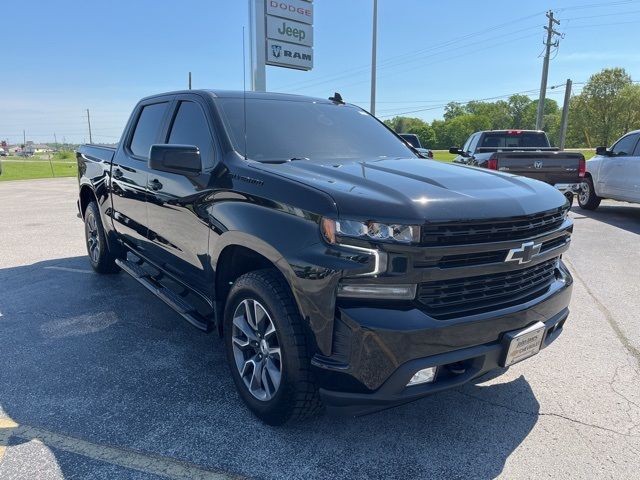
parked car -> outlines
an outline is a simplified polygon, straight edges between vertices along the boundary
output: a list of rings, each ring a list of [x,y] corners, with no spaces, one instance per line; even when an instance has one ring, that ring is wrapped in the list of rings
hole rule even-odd
[[[0,149],[0,156],[8,156],[8,155],[7,151],[1,148]]]
[[[425,158],[433,159],[433,152],[429,149],[424,148],[421,143],[419,138],[416,134],[400,133],[398,135],[416,150],[417,150],[419,154]]]
[[[578,196],[579,206],[590,211],[597,208],[603,198],[636,203],[640,203],[640,129],[628,133],[615,142],[611,148],[601,147],[596,148],[596,156],[589,160],[586,165],[586,174]]]
[[[557,190],[540,182],[464,166],[422,161],[382,123],[359,107],[339,101],[271,93],[194,90],[157,95],[144,99],[135,107],[117,148],[83,145],[77,153],[79,173],[79,215],[83,220],[90,264],[97,273],[126,272],[198,329],[222,334],[231,375],[243,401],[264,422],[276,425],[326,409],[355,415],[405,403],[461,384],[534,355],[560,336],[567,318],[573,280],[560,259],[569,246],[573,226],[564,197]]]
[[[469,137],[462,148],[451,148],[449,152],[457,155],[453,162],[477,166],[532,178],[552,185],[562,192],[572,204],[574,193],[578,192],[580,184],[585,172],[585,158],[581,153],[561,151],[557,148],[551,147],[547,136],[543,131],[523,130],[493,130],[476,132]]]

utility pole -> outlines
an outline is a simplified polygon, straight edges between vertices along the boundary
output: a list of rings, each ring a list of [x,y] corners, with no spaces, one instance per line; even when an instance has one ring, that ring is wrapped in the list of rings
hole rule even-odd
[[[544,105],[546,94],[548,72],[551,48],[559,46],[559,40],[552,41],[555,35],[562,37],[561,33],[554,30],[554,24],[559,25],[561,22],[554,18],[553,11],[549,10],[546,14],[548,21],[548,26],[543,27],[547,30],[547,38],[545,43],[546,50],[544,58],[540,93],[538,106],[537,110],[536,127],[537,130],[541,130],[543,126]]]
[[[192,88],[192,75],[190,71],[188,74],[188,89],[191,90]]]
[[[88,126],[89,134],[89,143],[92,144],[92,136],[90,118],[90,114],[89,109],[86,109],[87,115]]]
[[[371,75],[371,94],[370,113],[375,116],[376,88],[376,78],[377,36],[377,0],[373,0],[372,44],[372,52]]]
[[[24,154],[24,150],[26,147],[26,133],[24,129],[23,130],[23,152]]]
[[[54,141],[55,149],[57,152],[58,148],[57,137],[55,131],[54,134]]]
[[[566,135],[568,126],[568,118],[570,102],[572,83],[572,79],[567,79],[566,83],[564,100],[562,112],[560,131],[559,146],[560,150],[564,150],[565,146]]]

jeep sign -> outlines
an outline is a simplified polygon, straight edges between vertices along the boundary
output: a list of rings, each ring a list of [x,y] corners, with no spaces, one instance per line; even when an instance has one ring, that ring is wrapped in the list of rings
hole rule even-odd
[[[271,39],[284,41],[301,45],[309,46],[309,47],[313,45],[313,26],[290,20],[271,16],[267,16],[267,37]]]
[[[313,52],[312,48],[295,44],[269,39],[267,41],[266,64],[305,70],[310,70],[313,66]]]
[[[308,24],[313,24],[313,5],[310,1],[302,0],[266,0],[266,13],[267,15],[280,17]]]

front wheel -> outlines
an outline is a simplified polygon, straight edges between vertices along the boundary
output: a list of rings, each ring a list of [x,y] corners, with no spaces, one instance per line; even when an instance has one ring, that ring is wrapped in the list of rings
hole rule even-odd
[[[586,177],[580,185],[580,190],[578,194],[578,202],[581,208],[588,210],[595,210],[599,205],[601,201],[601,197],[598,197],[595,192],[593,181],[590,177]]]
[[[287,284],[276,270],[260,270],[243,275],[233,284],[225,307],[224,322],[225,349],[233,380],[243,401],[254,414],[269,425],[280,425],[290,420],[305,418],[321,411],[321,406],[317,389],[310,370],[310,360],[300,314]]]

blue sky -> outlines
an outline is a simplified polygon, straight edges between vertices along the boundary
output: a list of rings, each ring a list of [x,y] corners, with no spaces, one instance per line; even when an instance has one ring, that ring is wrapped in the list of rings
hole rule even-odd
[[[0,139],[18,142],[25,128],[28,138],[38,142],[53,141],[53,134],[72,143],[88,139],[84,109],[91,109],[94,141],[116,142],[134,104],[142,96],[186,87],[188,70],[193,72],[193,88],[243,89],[242,27],[248,25],[248,0],[160,0],[58,1],[8,0],[2,7],[0,82]],[[536,96],[540,81],[544,12],[552,8],[562,22],[558,29],[566,34],[550,65],[549,85],[562,84],[568,77],[579,83],[604,67],[623,66],[635,80],[640,80],[640,0],[544,0],[540,1],[414,0],[379,0],[377,115],[381,117],[422,109],[412,115],[429,120],[440,117],[445,102],[497,97],[521,91]],[[309,73],[267,66],[267,90],[326,97],[338,90],[346,100],[369,108],[372,0],[315,0],[315,69]],[[563,90],[550,90],[550,97],[561,102]]]

